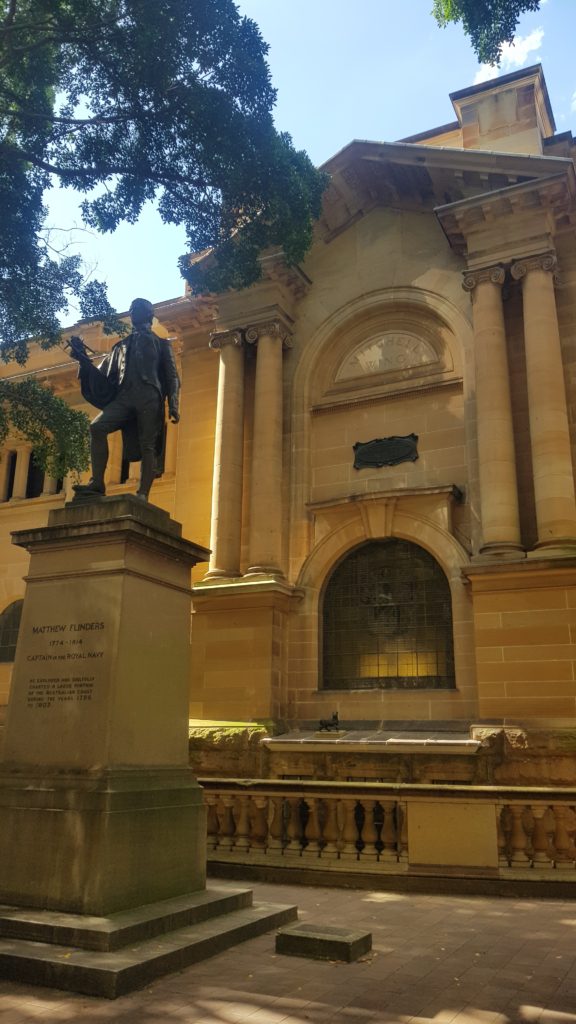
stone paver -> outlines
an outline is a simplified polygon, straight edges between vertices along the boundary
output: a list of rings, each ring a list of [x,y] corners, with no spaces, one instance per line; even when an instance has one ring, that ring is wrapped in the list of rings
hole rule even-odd
[[[299,904],[300,921],[370,931],[373,935],[373,951],[351,965],[276,955],[273,932],[154,983],[142,991],[110,1002],[0,980],[0,1024],[105,1024],[382,1024],[557,1024],[576,1024],[576,905],[570,901],[424,895],[255,884],[255,899]]]

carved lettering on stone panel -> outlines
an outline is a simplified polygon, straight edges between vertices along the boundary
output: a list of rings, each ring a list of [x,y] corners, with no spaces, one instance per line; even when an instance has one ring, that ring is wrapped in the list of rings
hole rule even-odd
[[[438,356],[433,346],[421,338],[408,333],[390,332],[364,342],[348,355],[340,367],[336,375],[336,382],[368,376],[374,374],[413,369],[438,362]]]

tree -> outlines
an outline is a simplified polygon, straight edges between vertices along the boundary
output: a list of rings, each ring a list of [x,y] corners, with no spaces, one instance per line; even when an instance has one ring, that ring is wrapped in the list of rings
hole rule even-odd
[[[102,319],[107,333],[120,329],[100,281],[84,282],[79,258],[55,251],[45,229],[44,193],[54,181],[84,193],[83,214],[85,224],[99,231],[113,231],[121,221],[135,222],[145,202],[155,199],[163,222],[184,225],[190,250],[212,249],[216,257],[201,269],[185,255],[179,260],[182,274],[196,290],[246,286],[260,277],[259,253],[270,246],[282,248],[289,264],[301,260],[311,242],[314,218],[319,214],[325,180],[304,153],[296,151],[289,136],[274,129],[272,113],[275,98],[266,61],[267,48],[254,21],[241,17],[233,0],[2,0],[0,30],[0,353],[3,359],[25,363],[29,338],[38,337],[46,348],[60,339],[59,315],[76,296],[83,316]],[[0,406],[10,415],[10,386],[2,384]]]
[[[465,33],[470,37],[473,48],[480,62],[492,65],[500,64],[503,43],[512,43],[521,14],[539,10],[541,0],[434,0],[433,14],[440,26],[444,27],[449,23],[461,22]]]

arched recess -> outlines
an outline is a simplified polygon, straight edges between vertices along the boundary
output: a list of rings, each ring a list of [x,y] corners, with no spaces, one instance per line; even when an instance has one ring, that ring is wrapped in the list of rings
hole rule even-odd
[[[290,664],[290,686],[301,695],[293,700],[294,718],[307,717],[305,713],[298,714],[298,700],[303,707],[304,696],[313,709],[326,710],[336,703],[333,692],[320,690],[321,602],[323,589],[334,567],[351,551],[370,540],[396,538],[409,541],[428,551],[444,571],[450,588],[454,650],[455,690],[427,690],[425,700],[419,694],[400,691],[371,691],[360,698],[357,693],[339,693],[337,703],[342,717],[356,718],[419,719],[437,718],[456,719],[472,718],[477,712],[475,664],[473,649],[473,625],[471,601],[462,569],[469,564],[469,556],[452,534],[435,520],[410,509],[410,499],[406,498],[400,508],[384,499],[369,504],[381,506],[381,528],[376,527],[378,516],[366,514],[365,502],[354,503],[335,515],[333,526],[318,543],[303,565],[297,584],[305,593],[301,614],[292,620],[291,646],[299,658]]]
[[[322,344],[310,376],[310,401],[312,405],[331,403],[341,397],[362,397],[396,392],[414,384],[439,383],[462,378],[462,353],[453,321],[453,308],[443,298],[416,288],[393,288],[356,300],[345,307],[343,320],[338,314],[330,320],[328,339]]]
[[[383,401],[390,395],[398,396],[415,385],[438,387],[445,385],[463,387],[466,398],[467,381],[472,376],[463,369],[473,349],[471,324],[462,311],[443,295],[414,287],[398,287],[378,290],[355,299],[333,313],[302,346],[291,386],[291,521],[291,578],[298,576],[308,552],[301,546],[305,535],[311,541],[306,505],[311,495],[312,410],[340,402]],[[432,353],[428,362],[425,358],[420,371],[417,365],[395,373],[376,373],[373,380],[346,375],[347,360],[386,333],[391,324],[398,331],[404,321],[407,334],[417,337],[419,330],[421,341]]]

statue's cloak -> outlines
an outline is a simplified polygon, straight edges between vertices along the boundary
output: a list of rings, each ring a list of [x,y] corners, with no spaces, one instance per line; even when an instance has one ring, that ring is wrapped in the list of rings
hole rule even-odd
[[[98,366],[85,358],[80,361],[78,371],[82,396],[90,404],[101,410],[108,406],[117,397],[124,374],[126,362],[126,352],[124,340],[115,344],[110,353]],[[136,462],[141,461],[141,456],[136,417],[122,428],[123,461]],[[161,475],[164,469],[165,440],[166,434],[163,400],[157,426],[156,437],[157,477]],[[166,389],[162,386],[162,398],[166,398]],[[165,345],[169,344],[159,339]]]

